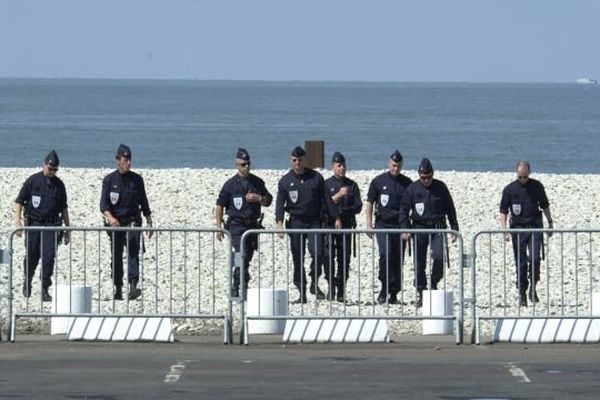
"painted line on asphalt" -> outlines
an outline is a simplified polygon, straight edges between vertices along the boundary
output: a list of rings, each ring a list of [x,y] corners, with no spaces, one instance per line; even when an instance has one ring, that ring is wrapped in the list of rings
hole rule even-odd
[[[177,383],[180,379],[184,372],[186,367],[190,363],[194,360],[179,360],[177,363],[171,366],[163,381],[165,383]]]
[[[517,378],[523,383],[531,383],[531,381],[527,375],[520,367],[516,366],[517,365],[513,363],[509,363],[505,365],[505,366],[513,377]]]

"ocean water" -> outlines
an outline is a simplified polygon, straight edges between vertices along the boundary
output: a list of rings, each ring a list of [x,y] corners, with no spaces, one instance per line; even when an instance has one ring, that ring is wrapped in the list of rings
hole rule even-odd
[[[405,156],[405,169],[414,169],[422,157],[430,157],[436,169],[466,171],[512,171],[518,158],[530,160],[534,171],[554,173],[600,173],[600,159],[596,151],[600,142],[600,85],[556,84],[515,84],[317,82],[85,80],[0,79],[0,166],[39,166],[49,149],[57,149],[63,167],[113,167],[115,150],[121,142],[132,147],[134,168],[232,167],[236,147],[246,147],[251,154],[254,168],[288,168],[290,149],[309,140],[325,140],[326,165],[334,151],[344,152],[350,169],[384,169],[390,153],[397,147]]]

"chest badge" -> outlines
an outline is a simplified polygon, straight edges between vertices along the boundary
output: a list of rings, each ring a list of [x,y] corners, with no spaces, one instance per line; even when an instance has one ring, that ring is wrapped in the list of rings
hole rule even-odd
[[[119,200],[120,194],[117,192],[110,192],[110,200],[112,205],[116,205]]]
[[[241,210],[243,204],[243,200],[242,197],[236,197],[234,198],[233,199],[233,203],[235,207],[237,210]]]
[[[512,207],[512,211],[515,216],[519,216],[521,212],[521,204],[513,204]]]
[[[296,190],[292,191],[290,191],[289,194],[290,200],[293,202],[291,203],[296,203],[298,199],[298,191]]]
[[[389,201],[389,194],[381,194],[380,197],[380,202],[383,207],[386,207]]]
[[[422,216],[425,208],[425,204],[422,202],[420,202],[415,204],[415,209],[419,216]]]
[[[41,201],[41,197],[39,196],[34,195],[33,197],[32,195],[32,203],[33,207],[37,209],[39,206]]]

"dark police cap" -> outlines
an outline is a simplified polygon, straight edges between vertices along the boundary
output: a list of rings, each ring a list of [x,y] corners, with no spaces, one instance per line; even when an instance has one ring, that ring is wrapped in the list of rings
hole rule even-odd
[[[44,164],[54,167],[58,167],[59,165],[59,159],[57,153],[56,154],[55,150],[51,150],[45,158],[44,162],[46,163]]]
[[[127,146],[121,143],[117,150],[116,157],[117,159],[123,157],[129,159],[131,159],[131,149]]]
[[[399,163],[403,161],[403,157],[400,152],[396,149],[390,156],[390,159],[397,163]]]
[[[306,153],[304,149],[300,146],[297,146],[292,150],[291,155],[291,156],[296,157],[301,157],[305,155]]]
[[[433,168],[432,164],[428,158],[423,158],[420,163],[418,169],[418,173],[421,174],[428,174],[433,173]]]
[[[346,162],[346,160],[343,154],[339,152],[335,152],[332,157],[332,163],[336,163],[345,164]]]
[[[243,148],[238,148],[236,155],[236,158],[239,159],[246,161],[250,161],[250,156],[247,150]]]

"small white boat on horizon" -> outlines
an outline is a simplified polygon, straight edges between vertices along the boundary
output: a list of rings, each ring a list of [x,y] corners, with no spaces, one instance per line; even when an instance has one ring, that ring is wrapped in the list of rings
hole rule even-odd
[[[576,83],[581,84],[596,84],[598,83],[597,80],[596,80],[589,78],[578,78],[576,81]]]

